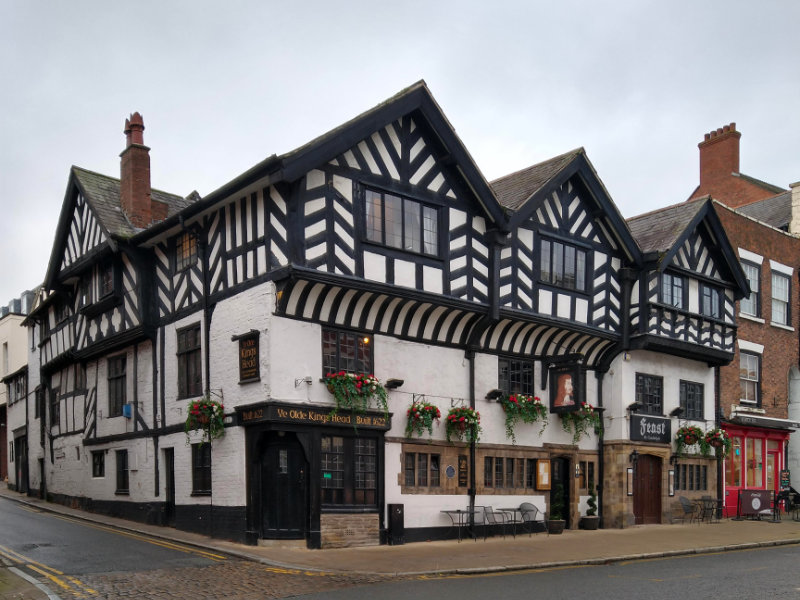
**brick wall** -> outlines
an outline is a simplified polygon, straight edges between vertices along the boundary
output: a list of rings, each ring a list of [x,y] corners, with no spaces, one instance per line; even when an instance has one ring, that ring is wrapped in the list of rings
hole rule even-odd
[[[379,517],[377,513],[368,514],[321,514],[321,545],[322,549],[361,546],[379,545]]]

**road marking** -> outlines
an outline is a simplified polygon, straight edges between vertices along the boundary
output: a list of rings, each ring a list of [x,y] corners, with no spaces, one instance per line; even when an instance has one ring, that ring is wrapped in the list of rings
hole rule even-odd
[[[312,577],[317,577],[332,576],[336,574],[332,572],[312,571],[305,570],[273,567],[267,567],[264,571],[278,574],[301,575]]]
[[[222,562],[227,560],[226,556],[183,545],[176,543],[151,537],[144,534],[139,534],[117,529],[112,527],[90,522],[84,520],[51,513],[50,516],[96,529],[135,539],[168,549],[175,550],[181,552],[200,556],[216,562]]]
[[[85,598],[87,593],[92,596],[98,595],[97,591],[87,586],[77,578],[65,574],[59,570],[37,561],[5,546],[0,546],[0,555],[1,555],[18,564],[40,574],[60,587],[78,598]]]

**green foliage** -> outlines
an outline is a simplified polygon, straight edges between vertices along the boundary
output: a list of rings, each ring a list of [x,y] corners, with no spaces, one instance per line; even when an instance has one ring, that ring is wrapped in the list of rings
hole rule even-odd
[[[719,428],[715,428],[705,433],[700,441],[701,451],[704,456],[708,456],[712,447],[715,449],[715,456],[719,459],[724,458],[730,454],[732,447],[732,442],[729,436],[725,430]]]
[[[550,515],[550,520],[564,520],[564,496],[563,485],[559,482],[554,485],[551,492]]]
[[[602,423],[600,417],[600,413],[589,403],[583,402],[577,411],[566,412],[561,414],[562,426],[565,432],[572,434],[572,440],[573,444],[577,444],[580,440],[582,436],[587,435],[592,432],[599,434],[602,427]]]
[[[596,516],[597,512],[597,497],[595,489],[593,485],[589,489],[589,498],[587,501],[587,507],[586,516]]]
[[[439,421],[441,414],[438,407],[424,400],[414,400],[407,411],[407,423],[405,433],[405,437],[411,437],[415,434],[420,438],[425,430],[430,435],[432,435],[434,421]]]
[[[186,436],[188,445],[191,439],[191,432],[197,430],[202,430],[201,444],[224,436],[224,407],[222,403],[212,399],[207,395],[200,399],[190,401],[187,407],[187,415],[184,429]]]
[[[680,457],[684,456],[687,447],[695,445],[703,440],[703,432],[698,426],[683,426],[678,429],[675,435],[676,449],[676,454]]]
[[[538,397],[513,394],[502,396],[500,402],[505,414],[505,419],[506,435],[515,445],[516,441],[514,429],[517,423],[521,421],[530,424],[541,422],[542,426],[539,433],[541,435],[547,425],[547,408]]]
[[[343,409],[350,410],[356,413],[365,413],[371,402],[375,401],[383,411],[384,415],[388,418],[388,395],[386,390],[379,380],[372,375],[365,375],[348,373],[344,371],[336,373],[329,373],[326,377],[327,388],[333,396],[336,404],[336,411]]]
[[[446,418],[446,438],[449,443],[452,436],[461,441],[466,441],[467,443],[478,442],[480,434],[482,431],[480,424],[480,414],[472,408],[468,407],[455,407],[450,409]]]

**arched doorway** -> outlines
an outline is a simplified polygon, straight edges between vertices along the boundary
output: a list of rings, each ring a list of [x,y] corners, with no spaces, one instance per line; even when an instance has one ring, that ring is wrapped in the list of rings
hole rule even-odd
[[[261,537],[269,539],[302,539],[306,536],[308,517],[307,482],[308,466],[302,446],[294,433],[278,432],[267,434],[261,449]]]
[[[661,522],[662,469],[662,459],[653,455],[641,454],[634,466],[634,510],[635,524],[657,524]]]

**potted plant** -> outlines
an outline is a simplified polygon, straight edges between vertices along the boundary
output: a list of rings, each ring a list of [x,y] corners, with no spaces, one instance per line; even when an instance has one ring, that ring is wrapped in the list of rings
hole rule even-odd
[[[388,418],[388,396],[385,388],[374,375],[355,374],[341,371],[336,373],[328,373],[325,380],[329,392],[333,395],[336,406],[335,412],[341,409],[351,410],[356,413],[365,413],[371,402],[375,401],[383,411]]]
[[[565,528],[564,509],[565,511],[563,485],[559,482],[554,485],[551,492],[550,507],[550,513],[547,522],[547,526],[549,534],[561,534]]]
[[[675,435],[676,449],[676,454],[680,457],[684,455],[685,448],[698,443],[703,437],[703,432],[698,426],[683,426],[678,429]]]
[[[223,404],[211,398],[207,395],[200,399],[190,401],[187,407],[187,414],[184,428],[187,439],[187,445],[191,440],[191,431],[202,430],[201,444],[224,436],[224,408]]]
[[[597,499],[596,490],[592,484],[589,488],[589,498],[587,501],[587,508],[586,515],[581,518],[581,527],[586,530],[597,530],[599,525],[599,518],[597,515]]]
[[[705,433],[706,434],[700,439],[701,451],[704,456],[708,456],[711,448],[714,448],[716,457],[721,459],[726,457],[730,453],[732,446],[731,439],[725,430],[719,428],[715,428]]]
[[[425,430],[430,435],[432,435],[434,421],[438,423],[441,415],[439,408],[425,400],[414,400],[411,405],[407,410],[407,423],[405,431],[405,437],[411,437],[415,434],[420,438]]]
[[[482,430],[480,426],[480,415],[475,409],[468,407],[455,407],[450,409],[446,418],[446,438],[449,443],[452,436],[461,441],[465,441],[469,443],[478,441]]]
[[[567,412],[561,414],[562,426],[565,432],[572,434],[572,443],[577,444],[583,435],[587,435],[592,431],[598,435],[602,426],[599,412],[589,403],[583,402],[578,410]]]
[[[514,430],[517,423],[521,421],[525,423],[532,424],[540,421],[542,424],[539,434],[541,435],[547,425],[547,408],[539,397],[514,394],[509,394],[501,397],[499,401],[503,409],[505,416],[506,436],[511,439],[514,445],[516,441]]]

